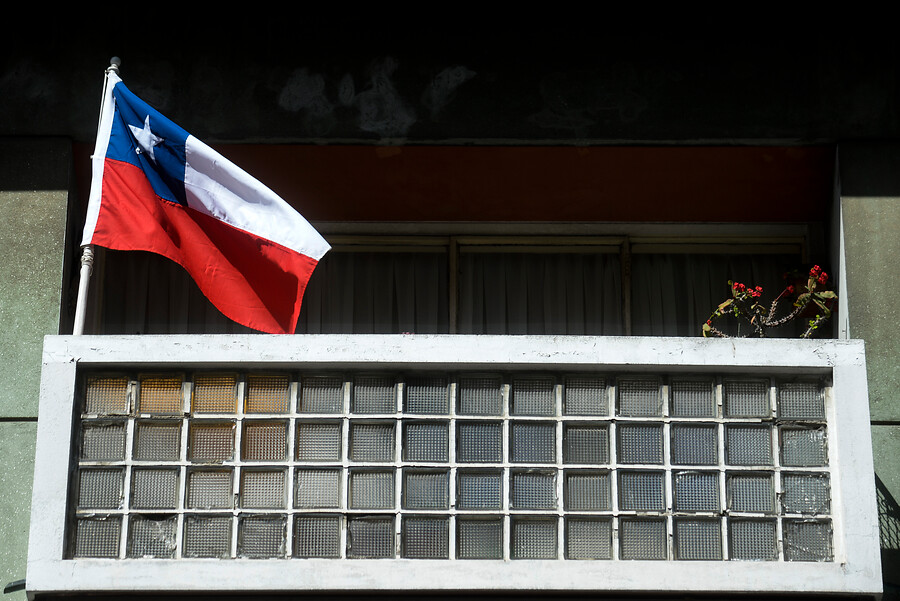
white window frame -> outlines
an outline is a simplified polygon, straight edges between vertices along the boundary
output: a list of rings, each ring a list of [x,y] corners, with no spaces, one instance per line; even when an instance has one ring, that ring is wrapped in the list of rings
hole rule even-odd
[[[794,340],[525,336],[375,335],[245,336],[47,336],[44,347],[26,590],[30,596],[87,592],[180,592],[185,593],[335,591],[502,591],[741,592],[879,594],[882,586],[872,451],[863,342],[852,340]],[[832,492],[833,562],[656,561],[477,560],[347,559],[64,559],[76,387],[80,370],[137,368],[148,369],[401,369],[405,367],[463,370],[562,370],[670,373],[753,373],[784,376],[799,372],[830,377],[833,384],[825,393]]]

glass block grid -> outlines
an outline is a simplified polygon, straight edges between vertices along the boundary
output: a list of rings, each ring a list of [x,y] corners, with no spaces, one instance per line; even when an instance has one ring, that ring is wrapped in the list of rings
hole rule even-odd
[[[85,374],[76,448],[67,557],[130,558],[282,558],[480,560],[834,561],[826,389],[817,380],[721,376],[581,374],[414,374],[199,373],[151,375]]]

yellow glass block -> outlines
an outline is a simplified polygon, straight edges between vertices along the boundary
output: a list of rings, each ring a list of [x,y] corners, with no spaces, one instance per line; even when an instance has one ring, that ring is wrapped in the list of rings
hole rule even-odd
[[[182,381],[181,377],[167,376],[147,376],[140,379],[139,411],[143,413],[160,414],[177,414],[183,411]]]
[[[127,394],[129,381],[127,377],[91,377],[87,379],[85,395],[85,414],[123,414],[128,412],[128,399]]]
[[[248,374],[247,379],[247,389],[245,405],[245,413],[288,413],[290,409],[290,379],[287,374]]]
[[[235,413],[237,406],[237,374],[196,374],[194,378],[192,408],[192,413]]]

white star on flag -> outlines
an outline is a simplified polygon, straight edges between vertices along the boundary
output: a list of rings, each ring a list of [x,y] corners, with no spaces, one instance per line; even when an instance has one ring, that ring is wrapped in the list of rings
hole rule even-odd
[[[164,139],[154,134],[150,127],[150,117],[148,114],[145,119],[143,129],[138,128],[131,125],[128,126],[141,149],[138,151],[142,150],[149,155],[151,159],[155,162],[154,147],[164,141]]]

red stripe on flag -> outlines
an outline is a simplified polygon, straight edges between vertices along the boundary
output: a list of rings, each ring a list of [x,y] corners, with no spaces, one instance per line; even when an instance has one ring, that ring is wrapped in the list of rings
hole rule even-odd
[[[194,280],[206,297],[227,317],[245,326],[268,333],[294,333],[299,315],[303,294],[317,261],[266,239],[238,229],[205,214],[161,199],[155,194],[142,171],[134,165],[106,159],[100,209],[92,243],[111,249],[148,251],[164,256],[181,265]]]

